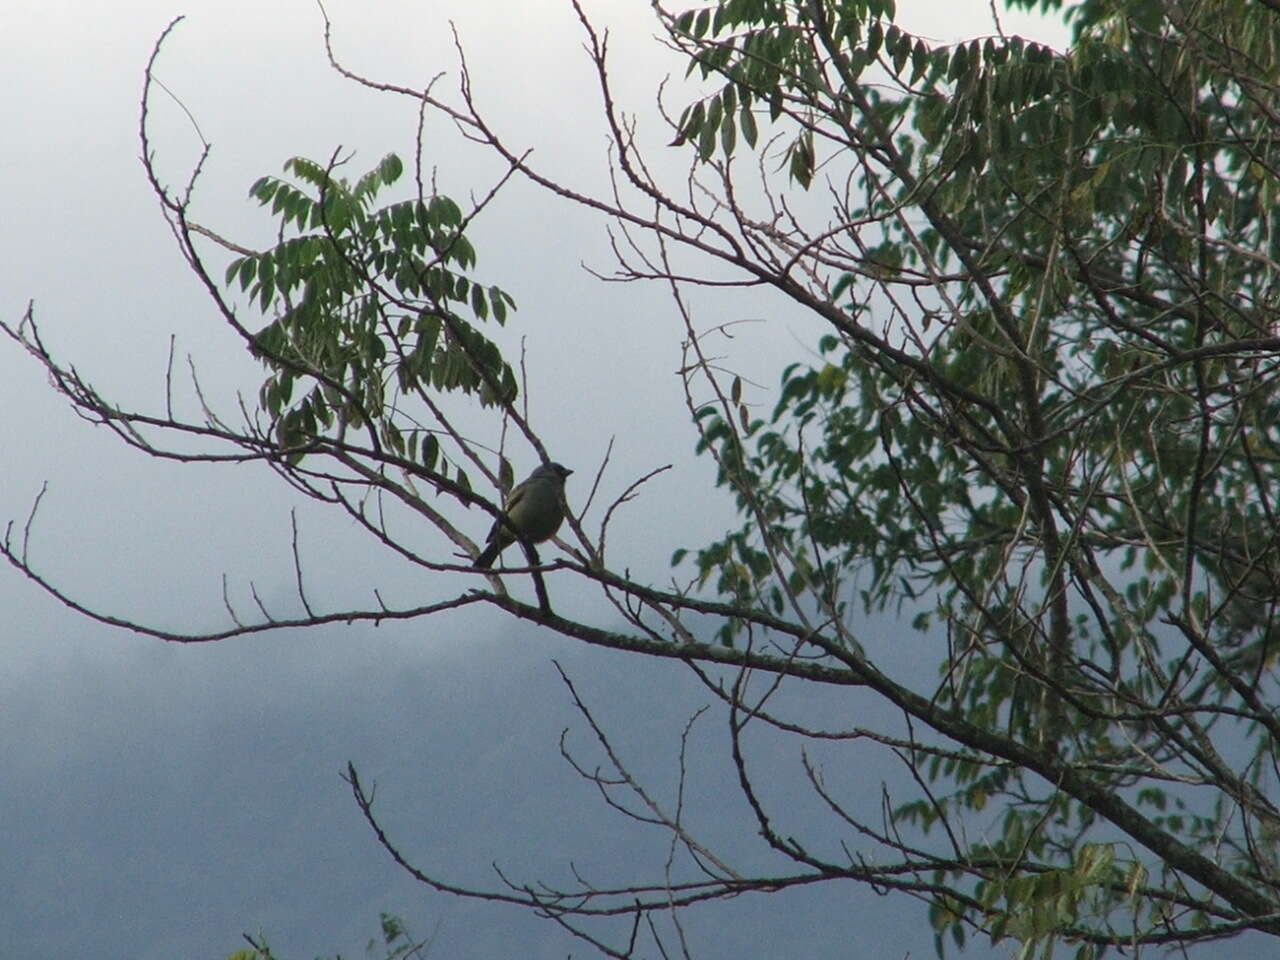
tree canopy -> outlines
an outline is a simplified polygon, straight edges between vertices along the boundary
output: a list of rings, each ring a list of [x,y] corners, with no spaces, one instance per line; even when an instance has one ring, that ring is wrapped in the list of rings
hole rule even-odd
[[[190,220],[190,190],[159,181],[143,122],[146,168],[184,254],[216,310],[266,368],[258,406],[234,424],[212,409],[199,421],[120,408],[44,347],[31,315],[5,329],[37,357],[78,410],[152,455],[173,455],[166,437],[197,437],[227,459],[264,461],[304,494],[335,505],[408,563],[468,579],[419,607],[306,612],[197,637],[126,624],[169,640],[193,641],[334,620],[410,618],[481,604],[579,640],[688,664],[724,707],[740,789],[756,818],[747,828],[789,863],[791,872],[741,876],[657,805],[646,812],[686,854],[678,879],[621,877],[609,888],[471,890],[414,867],[382,828],[356,768],[347,771],[355,799],[387,851],[436,889],[517,902],[546,913],[609,956],[633,956],[642,920],[722,898],[824,882],[868,884],[925,899],[940,951],[977,933],[1043,956],[1064,942],[1080,957],[1207,944],[1248,931],[1280,937],[1278,606],[1280,592],[1277,188],[1280,183],[1280,7],[1269,0],[1091,0],[1040,5],[1070,18],[1073,41],[1062,51],[995,31],[941,46],[900,29],[892,0],[728,0],[687,11],[654,6],[663,39],[688,60],[688,84],[664,91],[669,116],[625,117],[610,89],[607,39],[577,6],[612,139],[613,193],[585,196],[540,170],[475,107],[464,60],[456,93],[402,86],[333,66],[353,80],[446,117],[508,167],[502,180],[465,205],[434,189],[420,145],[410,169],[394,154],[352,179],[338,157],[292,160],[249,192],[278,223],[279,243],[249,250]],[[522,178],[610,219],[618,279],[665,283],[686,329],[683,388],[698,451],[713,458],[741,521],[713,543],[672,543],[676,587],[637,581],[607,533],[615,507],[644,491],[646,477],[628,478],[613,505],[574,504],[571,543],[498,573],[470,569],[478,549],[457,523],[470,507],[495,515],[512,479],[508,437],[551,459],[522,401],[523,378],[485,328],[517,321],[513,296],[479,271],[467,228],[497,203],[508,178]],[[832,819],[807,837],[781,832],[754,779],[745,728],[768,724],[804,743],[878,744],[908,769],[914,789],[884,810],[853,807],[809,771]],[[790,365],[765,416],[728,360],[711,356],[688,296],[726,283],[771,290],[825,322],[817,357]],[[876,698],[901,712],[902,724],[818,729],[773,709],[779,691],[811,683]],[[689,161],[687,182],[663,183],[639,149],[634,123],[664,123]],[[932,661],[901,665],[871,619],[929,638]],[[609,599],[615,617],[594,622],[563,611],[557,599],[585,584]],[[457,405],[485,407],[503,444],[495,452],[456,426]],[[59,588],[9,539],[4,555],[49,591]],[[423,523],[438,532],[435,552],[419,548]]]

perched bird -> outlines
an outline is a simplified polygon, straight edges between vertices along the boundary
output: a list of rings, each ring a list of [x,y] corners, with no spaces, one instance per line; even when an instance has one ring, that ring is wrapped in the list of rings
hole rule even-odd
[[[538,466],[527,479],[513,488],[506,500],[502,517],[495,523],[488,537],[487,545],[476,561],[476,568],[489,568],[506,547],[517,541],[534,544],[549,540],[560,527],[564,517],[564,482],[573,471],[553,462]]]

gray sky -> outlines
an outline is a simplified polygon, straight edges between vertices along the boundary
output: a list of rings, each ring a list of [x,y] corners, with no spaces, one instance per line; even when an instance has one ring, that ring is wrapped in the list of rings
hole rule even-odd
[[[681,727],[707,697],[683,668],[587,649],[475,611],[415,624],[268,635],[199,648],[173,647],[95,625],[66,611],[12,571],[0,571],[0,602],[9,615],[0,637],[0,811],[8,868],[0,885],[0,928],[14,956],[217,958],[239,948],[239,931],[264,929],[282,956],[360,955],[382,909],[400,913],[421,933],[440,923],[439,957],[591,955],[548,924],[511,909],[461,903],[413,884],[375,845],[337,774],[349,759],[380,784],[381,808],[409,852],[446,878],[493,886],[493,860],[523,879],[567,880],[570,860],[602,881],[661,870],[661,841],[608,811],[558,758],[560,730],[590,747],[550,661],[561,659],[645,774],[669,789]],[[232,408],[235,389],[254,391],[259,371],[210,309],[177,253],[138,164],[137,116],[143,66],[156,35],[176,13],[189,14],[163,54],[159,72],[215,145],[196,202],[201,220],[249,244],[270,238],[270,220],[244,197],[250,183],[294,154],[324,158],[339,144],[357,151],[356,170],[392,151],[412,155],[413,105],[352,87],[325,64],[318,10],[308,2],[8,2],[0,19],[0,123],[7,134],[5,191],[0,203],[0,312],[13,321],[33,298],[48,342],[109,395],[136,405],[160,405],[169,337],[194,358],[208,393]],[[266,470],[179,466],[145,459],[71,415],[27,356],[0,344],[5,471],[0,514],[21,521],[45,479],[50,482],[30,554],[43,571],[93,607],[183,630],[222,627],[221,574],[244,604],[250,580],[281,613],[292,609],[289,508],[297,507],[309,590],[331,608],[368,605],[374,586],[393,600],[423,602],[455,593],[457,583],[430,583],[362,538],[345,519],[296,498]],[[601,221],[517,183],[475,230],[481,271],[513,293],[521,307],[505,342],[527,337],[533,415],[554,456],[589,475],[616,436],[609,493],[659,464],[676,465],[621,517],[614,535],[634,572],[661,580],[673,549],[708,541],[733,515],[710,490],[711,464],[690,456],[694,440],[678,390],[680,323],[660,289],[598,284],[579,265],[611,269]],[[349,66],[374,78],[414,85],[456,65],[447,21],[457,20],[479,101],[543,170],[586,190],[606,186],[598,97],[574,14],[565,2],[331,2],[336,48]],[[795,937],[812,957],[933,955],[923,911],[858,890],[833,889],[719,906],[688,918],[695,957],[781,956]],[[763,318],[725,346],[735,366],[761,385],[751,399],[768,407],[780,367],[808,354],[814,322],[758,295],[699,301],[701,323]],[[648,119],[645,138],[666,141],[651,119],[655,86],[681,66],[657,45],[647,2],[593,2],[588,12],[613,30],[613,79],[624,107]],[[709,716],[699,728],[707,759],[695,773],[690,806],[708,834],[728,840],[752,832],[723,763],[723,721]],[[427,131],[442,190],[460,199],[488,188],[498,169],[437,121]],[[943,41],[991,30],[987,2],[901,2],[903,24]],[[199,145],[182,111],[160,98],[153,119],[161,171],[182,182]],[[794,748],[763,742],[760,753],[782,783],[799,769]],[[1005,28],[1061,44],[1064,33],[1008,16]],[[732,848],[748,863],[772,863],[749,842]],[[678,177],[683,159],[657,150],[654,161]],[[870,707],[832,699],[831,717]],[[873,795],[880,779],[856,772]]]

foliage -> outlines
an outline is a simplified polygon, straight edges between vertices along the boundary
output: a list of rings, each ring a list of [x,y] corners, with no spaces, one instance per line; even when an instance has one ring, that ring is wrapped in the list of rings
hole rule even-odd
[[[400,179],[404,164],[391,153],[353,185],[333,176],[332,167],[296,157],[284,166],[301,184],[267,176],[255,181],[249,194],[280,219],[280,242],[272,249],[234,259],[226,269],[226,283],[237,282],[263,313],[282,305],[273,320],[254,336],[253,349],[272,370],[260,393],[261,408],[273,419],[281,447],[302,450],[338,423],[356,429],[376,423],[381,440],[394,453],[434,469],[440,446],[431,432],[411,429],[406,437],[390,412],[404,395],[457,391],[477,395],[482,405],[513,400],[517,391],[514,372],[474,324],[491,316],[502,325],[515,301],[497,286],[486,286],[456,271],[473,268],[477,256],[464,234],[463,212],[452,199],[438,194],[372,208],[379,191]],[[310,387],[300,398],[293,395],[300,379]]]
[[[671,20],[700,73],[725,85],[683,113],[680,129],[706,164],[733,156],[733,104],[764,104],[784,141],[792,181],[808,189],[821,169],[840,214],[811,245],[815,283],[835,332],[821,343],[825,363],[788,368],[771,418],[748,420],[715,404],[701,409],[702,436],[745,515],[742,528],[696,554],[700,577],[737,602],[781,605],[803,585],[831,617],[845,619],[853,585],[865,611],[911,609],[915,628],[949,637],[932,700],[983,727],[1061,759],[1152,818],[1162,833],[1248,882],[1265,903],[1276,891],[1276,600],[1280,592],[1275,505],[1280,447],[1276,325],[1277,48],[1280,20],[1260,3],[1084,3],[1074,9],[1075,39],[1067,54],[1002,35],[936,49],[899,29],[875,3],[721,3]],[[1002,904],[991,931],[1047,944],[1064,931],[1103,930],[1132,914],[1136,932],[1173,925],[1190,933],[1213,925],[1208,900],[1171,921],[1172,887],[1147,888],[1153,864],[1121,845],[1086,840],[1114,836],[1090,798],[1037,789],[1038,780],[979,749],[927,767],[930,779],[953,783],[949,796],[900,804],[895,817],[927,829],[1001,802],[1000,836],[968,857],[993,859],[1012,875],[979,879],[968,907],[940,897],[931,915],[940,932]],[[1040,912],[1051,879],[1056,910]],[[1213,786],[1213,797],[1178,784]]]
[[[367,943],[367,956],[381,960],[426,960],[435,937],[435,932],[424,941],[415,940],[400,917],[383,912],[380,916],[380,935]],[[245,939],[251,944],[251,949],[238,951],[229,955],[227,960],[280,960],[262,936],[250,937],[246,935]],[[335,955],[333,960],[342,960],[341,955]]]

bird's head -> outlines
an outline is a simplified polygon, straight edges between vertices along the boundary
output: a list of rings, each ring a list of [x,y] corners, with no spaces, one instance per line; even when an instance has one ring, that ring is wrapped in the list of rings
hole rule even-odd
[[[538,478],[553,479],[562,484],[566,478],[573,473],[573,471],[556,462],[549,462],[538,467],[534,472],[531,478]]]

